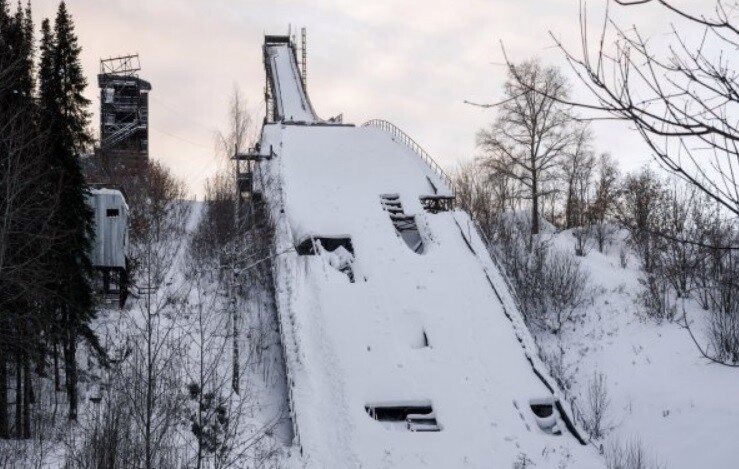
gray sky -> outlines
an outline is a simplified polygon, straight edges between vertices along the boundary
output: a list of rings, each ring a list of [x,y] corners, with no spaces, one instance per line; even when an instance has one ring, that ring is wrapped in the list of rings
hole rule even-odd
[[[565,65],[561,54],[553,48],[549,30],[575,48],[578,44],[579,0],[381,0],[367,1],[316,0],[67,0],[83,50],[82,59],[89,82],[88,94],[96,112],[99,105],[96,77],[100,58],[137,52],[141,55],[142,77],[152,83],[151,106],[150,154],[166,163],[189,183],[192,194],[202,194],[202,181],[217,168],[212,137],[216,129],[224,127],[228,101],[234,86],[238,84],[260,122],[264,113],[261,47],[264,33],[285,34],[289,24],[308,27],[308,90],[319,116],[326,118],[343,112],[345,121],[360,124],[371,118],[386,118],[406,131],[446,168],[475,154],[475,132],[492,120],[495,112],[466,105],[464,99],[488,103],[500,97],[505,76],[500,41],[504,43],[510,57],[520,61],[538,55],[545,63]],[[620,160],[623,169],[632,169],[647,161],[649,151],[623,124],[603,123],[596,125],[597,150],[610,152]],[[37,27],[43,17],[54,17],[57,0],[32,0]],[[639,9],[639,24],[657,28],[666,27],[654,6]],[[594,20],[601,19],[602,0],[590,0],[588,8]],[[622,18],[632,23],[637,9],[629,9]],[[684,0],[695,5],[704,0]]]

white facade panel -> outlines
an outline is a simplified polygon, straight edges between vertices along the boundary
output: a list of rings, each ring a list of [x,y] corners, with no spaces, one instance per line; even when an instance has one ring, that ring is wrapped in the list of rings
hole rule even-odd
[[[92,252],[91,259],[94,267],[114,267],[125,268],[129,242],[128,225],[129,209],[121,192],[116,189],[92,189],[88,198],[88,204],[94,210],[95,237],[92,244]]]

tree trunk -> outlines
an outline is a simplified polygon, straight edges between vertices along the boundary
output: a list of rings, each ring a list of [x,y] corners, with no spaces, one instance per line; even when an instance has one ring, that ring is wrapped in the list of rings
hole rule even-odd
[[[65,368],[65,381],[69,407],[68,418],[71,421],[77,421],[77,388],[76,390],[77,380],[76,353],[76,335],[74,330],[70,330],[71,326],[68,321],[65,327],[68,329],[64,331],[65,344],[63,345]]]
[[[237,303],[232,303],[233,311],[233,364],[232,387],[234,392],[239,396],[240,390],[239,382],[240,384],[239,359],[239,343],[238,317],[238,308]],[[231,299],[235,301],[235,296]]]
[[[568,181],[568,189],[566,202],[565,209],[565,229],[569,229],[573,227],[574,221],[574,192],[572,188],[572,182]]]
[[[532,194],[531,229],[531,234],[535,235],[539,234],[539,205],[538,184],[536,171],[532,171],[532,184],[531,188]]]
[[[22,438],[22,367],[21,362],[22,362],[20,350],[17,350],[15,356],[16,357],[15,364],[16,377],[15,388],[15,436],[18,440]]]
[[[8,399],[8,375],[7,360],[4,348],[0,346],[0,439],[7,439],[10,437],[9,430]]]
[[[28,353],[23,353],[23,378],[24,382],[23,391],[23,439],[31,439],[31,415],[30,406],[33,400],[32,391],[30,357]]]
[[[61,392],[61,385],[59,367],[59,358],[58,341],[56,337],[54,337],[53,342],[53,358],[54,374],[54,378],[55,392]]]
[[[152,457],[152,421],[154,402],[153,404],[154,382],[154,366],[152,352],[152,333],[151,314],[149,310],[148,314],[147,335],[147,379],[145,426],[145,469],[152,469],[153,458]]]

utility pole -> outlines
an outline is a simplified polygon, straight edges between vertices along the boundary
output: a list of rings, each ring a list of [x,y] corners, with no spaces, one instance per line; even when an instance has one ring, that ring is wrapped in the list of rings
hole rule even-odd
[[[146,338],[147,342],[146,347],[147,354],[146,369],[147,375],[146,384],[147,388],[146,395],[145,436],[145,465],[146,469],[152,469],[152,424],[153,402],[153,395],[154,391],[153,386],[153,366],[152,341],[153,329],[151,309],[151,299],[152,287],[151,270],[152,266],[151,255],[151,247],[152,241],[148,233],[147,252],[147,296],[146,307],[147,311],[146,328]]]
[[[239,344],[238,311],[238,297],[236,289],[236,281],[237,277],[234,264],[228,273],[228,282],[229,308],[231,309],[232,323],[233,349],[232,388],[237,395],[240,394]],[[234,220],[236,236],[236,252],[240,252],[241,224],[241,200],[240,161],[238,143],[234,146],[235,172],[235,205]],[[230,262],[235,263],[237,259],[233,258]]]

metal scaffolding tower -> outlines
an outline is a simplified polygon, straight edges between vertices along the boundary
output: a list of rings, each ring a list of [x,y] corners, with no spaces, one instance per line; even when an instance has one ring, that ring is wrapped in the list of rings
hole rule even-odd
[[[138,73],[141,69],[138,54],[134,54],[100,60],[100,72],[98,76],[98,82],[100,89],[100,149],[103,160],[110,166],[114,166],[135,171],[148,160],[148,133],[149,113],[148,94],[151,90],[151,84],[139,78]]]

